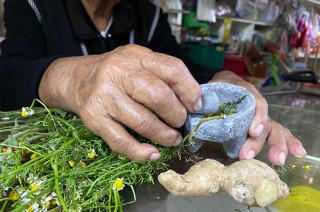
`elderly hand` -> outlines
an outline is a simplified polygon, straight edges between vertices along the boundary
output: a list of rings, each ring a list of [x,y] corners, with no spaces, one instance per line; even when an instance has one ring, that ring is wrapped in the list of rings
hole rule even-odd
[[[188,112],[201,110],[201,90],[199,84],[195,81],[182,61],[173,57],[158,53],[136,45],[126,45],[106,54],[83,57],[74,57],[58,59],[49,66],[41,80],[39,90],[40,99],[48,106],[60,108],[77,113],[88,128],[105,140],[112,150],[121,154],[132,160],[157,160],[160,156],[159,151],[152,145],[139,143],[125,130],[125,126],[163,146],[172,146],[180,144],[182,137],[174,128],[181,127],[184,123]]]
[[[269,118],[268,113],[268,106],[266,101],[253,85],[245,81],[233,73],[228,71],[218,72],[213,78],[212,81],[228,82],[229,83],[244,87],[250,91],[255,98],[256,102],[256,109],[253,121],[249,129],[249,135],[246,142],[240,151],[239,156],[240,159],[251,159],[255,157],[261,150],[266,139],[268,141],[270,148],[268,156],[271,163],[276,164],[284,164],[286,158],[289,151],[292,154],[299,156],[305,156],[306,152],[302,145],[300,141],[291,134],[289,130],[273,120]]]

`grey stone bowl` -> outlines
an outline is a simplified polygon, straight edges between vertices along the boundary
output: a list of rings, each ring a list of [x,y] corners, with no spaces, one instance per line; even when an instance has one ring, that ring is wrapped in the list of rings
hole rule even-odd
[[[188,114],[185,126],[186,130],[184,131],[188,134],[192,131],[201,119],[205,118],[203,114],[214,113],[218,110],[220,104],[224,102],[236,101],[246,94],[246,96],[237,106],[238,113],[229,115],[222,119],[212,120],[202,123],[192,139],[194,142],[188,144],[188,150],[191,152],[197,152],[205,142],[213,142],[222,143],[226,154],[231,158],[237,158],[240,150],[247,138],[249,128],[253,119],[255,108],[255,100],[253,96],[249,91],[242,87],[227,83],[219,82],[212,82],[214,83],[203,84],[201,85],[202,93],[202,99],[203,105],[201,110],[195,114]]]

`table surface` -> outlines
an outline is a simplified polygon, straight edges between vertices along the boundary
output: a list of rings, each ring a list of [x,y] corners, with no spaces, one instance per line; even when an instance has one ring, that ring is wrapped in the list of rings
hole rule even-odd
[[[295,172],[291,172],[288,176],[288,182],[289,186],[300,185],[306,185],[320,190],[320,96],[313,96],[291,91],[285,92],[280,92],[273,93],[261,91],[269,103],[269,114],[272,118],[285,126],[297,137],[301,140],[306,149],[309,157],[304,159],[288,156],[286,164],[295,164],[299,167],[302,167],[307,164],[314,168],[307,172],[298,167]],[[274,208],[270,207],[263,208],[249,207],[235,202],[227,193],[223,192],[210,197],[178,197],[170,194],[155,180],[154,184],[143,184],[135,188],[136,196],[136,202],[125,206],[124,209],[125,212],[188,212],[209,212],[243,211],[253,212],[274,211]],[[232,163],[236,160],[229,159],[218,144],[205,144],[197,154],[203,158],[213,158],[227,165]],[[170,168],[180,173],[186,172],[190,166],[194,164],[194,154],[183,156],[182,160],[176,160],[171,163]],[[263,149],[257,157],[257,159],[268,163],[267,155],[269,146],[265,145]],[[124,196],[126,201],[132,201],[132,195],[129,191],[128,194]]]
[[[286,161],[287,165],[296,164],[298,168],[288,176],[288,186],[300,185],[304,185],[320,189],[320,110],[320,96],[314,96],[302,94],[303,93],[288,91],[280,94],[267,92],[265,96],[269,104],[269,113],[272,118],[288,128],[293,134],[301,140],[308,153],[308,158],[302,159],[289,155]],[[265,208],[249,207],[245,206],[234,201],[227,193],[223,192],[210,197],[179,197],[169,194],[156,180],[154,184],[144,184],[136,187],[136,195],[137,199],[135,203],[125,206],[124,211],[173,212],[181,211],[186,212],[208,212],[212,211],[216,212],[235,211],[254,211],[258,212],[267,211],[277,211],[271,206]],[[228,158],[223,154],[219,148],[207,145],[200,149],[199,155],[205,158],[214,158],[225,164],[231,163],[234,161]],[[184,173],[193,163],[186,163],[184,159],[180,161],[175,161],[170,168],[180,173]],[[260,160],[268,163],[267,155],[269,146],[265,145],[263,149],[256,158]],[[308,171],[301,169],[306,164],[313,166],[312,170]]]

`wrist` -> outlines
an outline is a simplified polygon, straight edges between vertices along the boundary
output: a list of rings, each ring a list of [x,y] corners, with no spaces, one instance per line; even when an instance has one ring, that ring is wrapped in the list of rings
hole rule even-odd
[[[85,57],[71,57],[67,58],[61,58],[54,61],[49,65],[42,78],[40,82],[39,89],[39,96],[42,102],[49,107],[56,108],[60,108],[72,112],[76,112],[77,105],[76,96],[78,84],[80,80],[77,72],[81,72],[81,64]]]

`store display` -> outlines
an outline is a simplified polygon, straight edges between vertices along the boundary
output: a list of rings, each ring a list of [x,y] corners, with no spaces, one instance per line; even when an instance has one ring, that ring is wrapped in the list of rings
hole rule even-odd
[[[216,0],[215,5],[216,16],[233,17],[237,16],[236,15],[235,9],[236,1],[232,0]]]
[[[196,10],[197,18],[198,20],[212,22],[216,22],[215,5],[215,0],[197,0],[197,12]]]

